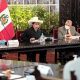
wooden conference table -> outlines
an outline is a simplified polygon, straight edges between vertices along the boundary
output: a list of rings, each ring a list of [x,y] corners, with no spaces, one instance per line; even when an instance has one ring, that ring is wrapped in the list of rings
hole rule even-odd
[[[56,61],[57,55],[57,51],[62,49],[66,49],[71,50],[69,49],[75,50],[80,48],[80,40],[77,39],[73,40],[68,40],[66,41],[61,39],[61,40],[48,41],[44,43],[40,43],[28,44],[20,43],[18,47],[10,46],[12,47],[8,46],[4,46],[0,45],[0,55],[2,53],[3,55],[3,52],[25,52],[32,51],[45,50],[54,49],[56,51],[55,58],[55,63]]]

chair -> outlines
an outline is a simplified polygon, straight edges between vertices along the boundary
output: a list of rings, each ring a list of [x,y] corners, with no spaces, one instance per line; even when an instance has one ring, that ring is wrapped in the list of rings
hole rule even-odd
[[[53,29],[53,37],[56,39],[58,39],[58,29]]]
[[[75,75],[77,79],[75,80],[80,80],[80,57],[78,58],[77,58],[66,63],[63,70],[63,80],[72,80],[71,77],[72,79],[71,75],[71,71],[74,71],[74,75]]]
[[[80,33],[80,28],[77,28],[77,32]]]
[[[20,43],[21,39],[22,38],[20,38],[22,33],[25,31],[16,31],[16,39],[18,39]],[[20,56],[21,54],[25,54],[25,52],[19,52],[18,55],[18,60],[20,60]]]
[[[52,30],[52,34],[54,38],[54,39],[58,39],[58,29],[56,28],[55,30],[54,27]],[[55,63],[57,63],[58,58],[57,60],[58,57],[58,53],[57,55],[58,52],[56,48],[55,51]]]
[[[20,42],[20,37],[23,32],[24,31],[16,31],[16,32],[15,36],[17,40],[18,39]]]

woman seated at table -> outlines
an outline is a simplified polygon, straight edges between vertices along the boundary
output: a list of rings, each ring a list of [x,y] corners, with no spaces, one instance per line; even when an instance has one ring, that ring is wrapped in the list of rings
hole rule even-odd
[[[37,41],[41,36],[42,34],[46,36],[48,34],[44,31],[40,29],[42,28],[40,26],[43,22],[43,21],[38,19],[38,17],[34,17],[32,18],[28,21],[28,22],[31,27],[30,27],[24,31],[21,37],[21,40],[26,43],[34,43],[36,39]],[[41,50],[43,51],[39,50],[41,51],[35,51],[27,52],[27,58],[30,62],[31,61],[35,62],[36,60],[36,53],[39,53],[40,54],[39,59],[40,62],[46,62],[46,50]]]
[[[59,28],[58,31],[58,39],[72,40],[72,36],[79,36],[80,35],[76,30],[74,26],[72,26],[72,21],[71,20],[67,20],[65,23],[65,25]],[[64,60],[66,56],[66,54],[69,55],[68,53],[70,53],[70,51],[66,50],[62,49],[64,50],[60,50],[59,52],[60,56],[59,54],[60,59],[64,61]],[[80,52],[76,50],[76,54],[80,55],[78,53]],[[66,60],[65,59],[65,61],[66,61]]]

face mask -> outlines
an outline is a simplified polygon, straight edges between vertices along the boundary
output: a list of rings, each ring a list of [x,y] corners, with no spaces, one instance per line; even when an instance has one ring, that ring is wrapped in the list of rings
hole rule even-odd
[[[65,24],[65,29],[70,29],[70,27],[66,25]]]

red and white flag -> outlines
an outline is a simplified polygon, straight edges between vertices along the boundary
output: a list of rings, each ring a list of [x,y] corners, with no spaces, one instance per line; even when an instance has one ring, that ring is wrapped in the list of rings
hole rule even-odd
[[[8,4],[7,4],[6,0],[0,0],[0,40],[9,40],[13,38],[15,34],[14,31],[13,25],[11,20],[10,15],[8,8]]]

